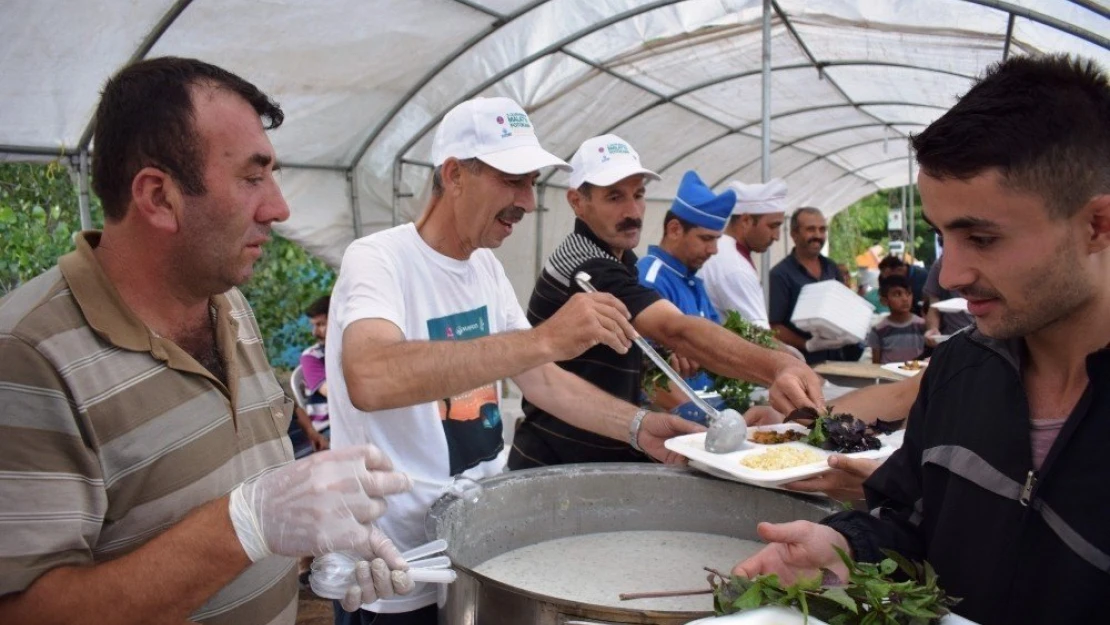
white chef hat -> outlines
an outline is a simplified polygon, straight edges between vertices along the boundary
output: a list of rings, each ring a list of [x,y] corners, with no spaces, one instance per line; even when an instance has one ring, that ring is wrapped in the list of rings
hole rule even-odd
[[[754,214],[785,213],[786,206],[787,185],[783,180],[776,178],[762,184],[745,184],[734,180],[727,185],[735,192],[737,200],[732,215]]]

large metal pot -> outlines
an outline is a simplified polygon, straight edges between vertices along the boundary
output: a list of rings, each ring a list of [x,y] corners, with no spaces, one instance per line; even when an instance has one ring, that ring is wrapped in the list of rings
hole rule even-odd
[[[514,472],[482,480],[480,493],[461,496],[449,494],[437,501],[428,515],[428,533],[449,542],[448,554],[460,576],[441,597],[440,623],[448,625],[553,625],[626,623],[679,625],[707,614],[694,612],[660,612],[591,605],[529,592],[473,572],[474,567],[502,553],[550,539],[599,532],[635,530],[668,530],[700,532],[758,541],[755,526],[760,521],[818,520],[830,512],[826,502],[712,478],[691,470],[658,465],[614,463],[571,465]]]

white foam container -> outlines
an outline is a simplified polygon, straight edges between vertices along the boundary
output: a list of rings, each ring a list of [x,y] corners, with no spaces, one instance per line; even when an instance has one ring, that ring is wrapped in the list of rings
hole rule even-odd
[[[801,290],[791,318],[792,323],[804,331],[821,335],[828,338],[843,340],[847,343],[864,341],[870,329],[874,308],[872,304],[865,299],[857,295],[838,281],[828,280],[806,285]]]

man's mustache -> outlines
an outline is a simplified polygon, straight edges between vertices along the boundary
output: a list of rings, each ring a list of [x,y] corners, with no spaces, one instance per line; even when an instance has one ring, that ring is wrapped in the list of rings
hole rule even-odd
[[[617,228],[618,232],[642,228],[642,220],[633,218],[627,218],[619,223],[616,228]]]
[[[966,299],[977,300],[1000,299],[1000,295],[998,292],[980,287],[974,286],[958,288],[957,291],[960,295]]]
[[[518,222],[522,219],[526,212],[523,208],[517,207],[510,207],[505,209],[504,209],[497,214],[497,219],[510,223],[514,223]]]
[[[825,241],[825,239],[821,238],[812,238],[807,241],[807,243],[819,243],[823,245]]]

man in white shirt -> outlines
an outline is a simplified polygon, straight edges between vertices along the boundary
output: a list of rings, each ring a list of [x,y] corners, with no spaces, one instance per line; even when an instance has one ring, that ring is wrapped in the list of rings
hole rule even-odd
[[[727,310],[736,310],[744,319],[769,330],[767,304],[751,253],[764,253],[779,238],[785,217],[787,186],[781,179],[773,179],[765,184],[744,184],[734,180],[728,187],[735,192],[737,200],[730,219],[718,244],[718,252],[705,263],[698,275],[704,282],[712,304],[723,319]]]
[[[403,551],[428,541],[424,523],[426,512],[457,475],[476,480],[504,471],[502,427],[499,407],[500,381],[510,376],[535,404],[583,428],[631,444],[665,463],[681,460],[662,445],[670,436],[701,431],[700,427],[672,415],[647,412],[611,396],[555,365],[601,343],[624,353],[631,349],[634,333],[626,307],[609,294],[580,294],[560,313],[533,329],[527,320],[503,268],[490,249],[499,246],[525,214],[535,210],[534,182],[541,168],[569,166],[541,148],[526,112],[508,98],[480,98],[459,104],[443,118],[433,141],[433,194],[419,221],[369,235],[347,249],[332,297],[328,334],[335,339],[326,354],[333,447],[339,449],[373,440],[415,484],[412,492],[390,498],[388,511],[378,524]],[[435,588],[418,586],[412,594],[379,601],[361,615],[363,623],[436,623]]]

